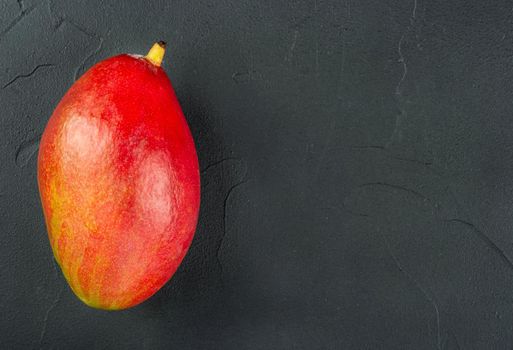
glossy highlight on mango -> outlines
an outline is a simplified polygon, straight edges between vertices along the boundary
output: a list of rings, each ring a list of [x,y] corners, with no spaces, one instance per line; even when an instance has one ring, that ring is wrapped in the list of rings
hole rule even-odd
[[[146,300],[162,287],[173,275],[187,252],[195,232],[200,202],[200,183],[198,162],[193,139],[169,79],[160,65],[165,51],[165,43],[159,42],[154,45],[146,56],[122,54],[97,63],[72,85],[55,109],[42,136],[38,158],[38,183],[50,242],[55,258],[74,293],[87,305],[97,308],[112,310],[129,308]]]

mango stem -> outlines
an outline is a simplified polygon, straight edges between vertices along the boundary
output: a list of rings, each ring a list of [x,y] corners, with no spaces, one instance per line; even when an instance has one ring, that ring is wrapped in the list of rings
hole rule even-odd
[[[162,41],[158,41],[160,42],[155,43],[149,51],[145,58],[150,61],[150,62],[156,66],[160,66],[162,62],[165,53],[166,43],[167,42]]]

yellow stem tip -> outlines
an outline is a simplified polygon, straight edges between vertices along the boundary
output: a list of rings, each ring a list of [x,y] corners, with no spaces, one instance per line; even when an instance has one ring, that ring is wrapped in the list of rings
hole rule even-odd
[[[153,64],[157,66],[160,66],[162,62],[163,58],[165,54],[166,43],[163,41],[159,41],[154,44],[145,57],[148,60]]]

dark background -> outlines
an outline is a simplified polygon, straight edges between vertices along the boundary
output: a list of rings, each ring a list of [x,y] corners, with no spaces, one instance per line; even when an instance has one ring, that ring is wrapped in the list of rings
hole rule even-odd
[[[85,349],[510,349],[513,345],[513,73],[513,5],[510,1],[278,0],[67,1],[0,0],[0,348]],[[154,41],[162,39],[169,43],[164,67],[171,77],[194,136],[202,169],[202,205],[197,233],[189,253],[174,278],[146,303],[122,312],[104,312],[85,307],[71,292],[54,262],[48,242],[36,184],[36,160],[39,138],[53,109],[76,78],[97,61],[119,53],[146,53]]]

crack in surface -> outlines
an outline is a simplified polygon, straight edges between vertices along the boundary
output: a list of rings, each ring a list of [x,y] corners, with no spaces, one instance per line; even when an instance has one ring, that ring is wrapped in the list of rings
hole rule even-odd
[[[336,210],[340,212],[346,212],[350,214],[355,216],[366,217],[370,217],[370,215],[363,213],[358,212],[348,209],[342,202],[342,208],[338,206],[335,205],[325,206],[320,209],[325,210]]]
[[[234,160],[242,160],[242,159],[234,157],[227,157],[209,164],[204,168],[200,170],[201,175],[202,174],[206,172],[212,168],[227,161]]]
[[[362,188],[372,186],[380,186],[394,189],[406,192],[414,195],[425,200],[429,200],[429,198],[419,192],[403,186],[392,184],[384,182],[368,182],[370,183],[365,183],[358,186],[356,187],[358,188]]]
[[[31,158],[37,153],[40,141],[41,135],[40,135],[32,139],[22,142],[18,148],[15,154],[15,162],[17,166],[21,168],[27,165]]]
[[[437,339],[436,343],[439,350],[441,350],[441,346],[440,313],[438,304],[425,287],[422,286],[402,265],[400,261],[397,257],[393,252],[391,248],[390,243],[384,234],[380,233],[385,243],[386,248],[400,272],[402,273],[410,280],[429,302],[432,306],[435,312],[436,316],[436,333]]]
[[[22,9],[19,1],[18,3],[20,7],[20,12],[4,29],[0,31],[0,42],[4,36],[9,32],[24,18],[34,10],[37,6],[37,4],[33,5],[26,9],[24,8]]]
[[[246,70],[248,71],[238,72],[234,72],[231,77],[233,81],[237,84],[249,83],[250,81],[257,80],[262,78],[262,76],[258,71],[254,70]]]
[[[391,155],[390,157],[394,159],[410,162],[419,164],[427,166],[429,166],[433,164],[433,162],[423,161],[417,159],[411,158],[405,158]]]
[[[52,5],[51,0],[47,0],[47,3],[48,11],[50,15],[53,19],[54,21],[53,26],[55,31],[60,28],[64,21],[64,18],[56,15],[53,9]]]
[[[57,17],[60,21],[61,22],[59,26],[63,24],[63,23],[67,23],[69,24],[89,37],[98,39],[102,38],[101,36],[96,33],[92,32],[91,32],[87,29],[77,24],[73,21],[64,16],[60,17]]]
[[[99,53],[103,47],[104,39],[105,38],[101,37],[99,39],[99,44],[90,54],[86,56],[79,66],[76,69],[74,73],[74,80],[75,82],[78,78],[80,73],[83,69],[88,60],[90,59]]]
[[[362,150],[377,150],[382,151],[387,153],[387,157],[398,160],[405,161],[422,165],[427,166],[433,165],[433,161],[426,161],[420,160],[413,158],[408,158],[397,156],[391,153],[385,146],[377,145],[364,145],[360,146],[350,146],[351,149]]]
[[[513,261],[506,255],[505,251],[500,248],[495,242],[488,237],[483,230],[481,230],[474,224],[469,220],[458,218],[450,219],[443,221],[448,222],[455,222],[460,223],[469,227],[474,230],[484,242],[486,244],[500,256],[500,257],[508,267],[513,269]],[[449,185],[446,188],[446,193],[451,197],[455,204],[457,211],[457,213],[461,213],[462,216],[467,217],[472,216],[468,214],[466,209],[461,206],[454,192]]]
[[[58,30],[62,25],[66,23],[73,27],[90,38],[98,40],[99,42],[98,46],[89,54],[82,60],[80,64],[75,70],[73,77],[74,81],[78,80],[81,71],[83,71],[84,67],[89,60],[95,56],[102,50],[105,39],[103,35],[100,35],[94,32],[92,32],[71,20],[66,17],[65,15],[61,16],[56,15],[51,8],[51,4],[50,0],[48,0],[48,4],[51,15],[55,19],[54,30]],[[108,36],[111,30],[108,30],[106,35]]]
[[[67,23],[86,35],[92,38],[100,39],[102,35],[96,34],[98,33],[91,32],[87,29],[76,23],[68,18],[67,18],[65,14],[61,15],[56,14],[52,6],[51,0],[47,0],[48,10],[50,14],[51,18],[52,16],[54,20],[55,21],[53,25],[54,26],[54,30],[58,30],[64,23]]]
[[[343,78],[345,74],[346,50],[346,37],[345,32],[343,32],[342,39],[342,46],[341,44],[342,51],[340,63],[337,80],[337,87],[335,93],[335,97],[338,101],[338,103],[334,103],[336,110],[332,113],[330,115],[327,125],[328,125],[326,141],[324,142],[324,146],[317,165],[314,178],[316,179],[319,175],[319,173],[326,157],[331,144],[334,132],[335,120],[334,114],[340,109],[342,100],[340,96],[342,88]],[[348,18],[351,18],[349,1],[346,0],[346,14]]]
[[[223,204],[223,233],[220,239],[216,253],[216,259],[218,264],[220,268],[221,275],[223,275],[223,267],[221,263],[220,256],[220,251],[222,247],[225,236],[226,238],[227,224],[227,205],[231,195],[232,195],[235,189],[248,182],[250,180],[246,178],[240,181],[229,188],[225,197]]]
[[[16,76],[11,80],[3,86],[3,90],[4,89],[15,83],[17,80],[22,79],[28,78],[35,74],[36,72],[42,68],[48,68],[55,67],[55,65],[53,64],[48,64],[44,63],[46,64],[40,64],[35,67],[30,73],[26,74],[21,74]]]
[[[475,226],[475,225],[468,221],[457,218],[452,219],[443,220],[446,222],[453,222],[462,224],[472,229],[483,242],[497,254],[500,258],[509,268],[513,270],[513,263],[503,250],[491,239],[482,231]]]
[[[506,255],[505,251],[500,248],[484,231],[480,230],[477,226],[470,222],[470,221],[458,218],[449,219],[443,221],[445,222],[453,222],[462,224],[472,229],[483,242],[491,249],[495,252],[504,263],[507,267],[513,270],[513,263],[511,259]],[[469,216],[466,210],[461,207],[459,202],[449,185],[446,188],[446,193],[448,193],[455,203],[457,210],[463,215],[467,217]]]
[[[39,348],[42,349],[43,347],[43,341],[46,334],[48,323],[49,316],[50,314],[57,305],[59,302],[62,296],[64,290],[63,286],[52,303],[46,312],[43,321],[43,327],[40,334],[39,343]]]
[[[411,30],[415,23],[416,17],[417,4],[417,0],[414,0],[413,8],[409,20],[410,23],[407,27],[403,34],[402,34],[398,43],[397,52],[399,58],[398,62],[402,63],[403,72],[399,81],[395,89],[395,93],[398,104],[399,113],[396,117],[394,129],[387,144],[387,148],[391,144],[394,137],[397,133],[401,123],[401,120],[405,117],[407,117],[407,112],[403,105],[402,86],[407,76],[408,72],[408,67],[404,56],[402,51],[402,47],[405,37]]]

